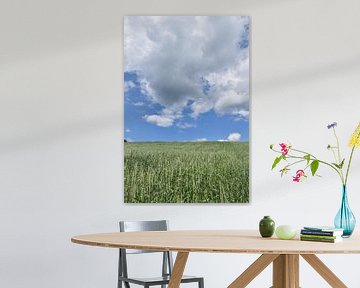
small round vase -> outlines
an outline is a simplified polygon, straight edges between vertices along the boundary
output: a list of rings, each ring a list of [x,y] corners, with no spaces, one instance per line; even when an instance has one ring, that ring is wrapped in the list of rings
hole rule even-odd
[[[259,231],[262,237],[272,237],[274,233],[275,229],[275,223],[271,218],[270,216],[264,216],[264,217],[259,223]]]
[[[342,190],[342,199],[340,208],[335,218],[334,223],[335,227],[338,228],[342,228],[343,230],[343,238],[347,238],[351,236],[354,230],[356,224],[356,220],[354,215],[351,210],[348,203],[347,190],[347,189],[346,185],[343,185]]]

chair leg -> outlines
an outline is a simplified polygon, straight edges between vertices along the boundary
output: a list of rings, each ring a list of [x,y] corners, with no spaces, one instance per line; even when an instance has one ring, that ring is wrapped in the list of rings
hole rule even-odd
[[[200,279],[198,283],[198,287],[200,288],[204,288],[204,279]]]

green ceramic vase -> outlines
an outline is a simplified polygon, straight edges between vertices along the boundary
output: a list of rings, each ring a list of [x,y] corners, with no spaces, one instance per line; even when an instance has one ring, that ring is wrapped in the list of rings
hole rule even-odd
[[[262,237],[272,237],[274,233],[275,229],[275,223],[271,218],[270,216],[264,216],[264,217],[259,223],[259,231]]]

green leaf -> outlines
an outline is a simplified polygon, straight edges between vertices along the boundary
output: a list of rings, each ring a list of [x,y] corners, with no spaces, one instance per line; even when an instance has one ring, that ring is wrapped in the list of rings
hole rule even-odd
[[[343,159],[339,166],[340,166],[340,169],[342,169],[345,161],[345,159]]]
[[[276,157],[274,161],[271,169],[273,170],[278,164],[281,160],[282,158],[282,156],[278,156],[280,157]]]
[[[311,173],[312,171],[312,175],[313,177],[316,173],[318,169],[319,165],[319,161],[317,160],[313,160],[310,165]]]
[[[341,166],[336,163],[332,162],[331,164],[332,164],[339,169],[342,169],[339,167]]]
[[[289,172],[287,171],[289,171],[291,170],[287,167],[289,166],[285,166],[284,168],[280,170],[281,174],[281,177]]]
[[[274,144],[271,144],[270,147],[270,149],[273,149]]]
[[[309,164],[310,160],[310,155],[308,155],[310,154],[306,155],[303,157],[307,160],[307,164]]]
[[[332,164],[339,169],[342,169],[344,164],[345,159],[343,159],[340,164],[334,163],[330,163]]]

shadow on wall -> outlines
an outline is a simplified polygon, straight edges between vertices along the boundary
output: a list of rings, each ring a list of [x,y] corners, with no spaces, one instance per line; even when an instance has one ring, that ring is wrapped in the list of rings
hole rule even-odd
[[[0,155],[12,151],[22,149],[30,149],[41,144],[55,143],[62,140],[65,137],[75,137],[81,135],[103,131],[110,129],[119,131],[119,145],[121,145],[122,134],[120,133],[121,129],[121,115],[117,113],[110,115],[104,115],[97,117],[86,119],[80,121],[62,124],[61,126],[49,128],[35,132],[23,137],[17,137],[0,142]]]
[[[214,11],[221,11],[222,15],[230,15],[239,14],[234,12],[234,3],[240,7],[243,15],[247,15],[250,9],[258,7],[262,9],[287,2],[286,0],[266,1],[256,0],[232,1],[227,4],[220,2],[204,6],[202,1],[182,0],[178,6],[176,1],[167,1],[157,5],[152,2],[138,0],[128,1],[111,0],[107,1],[97,0],[90,1],[80,0],[50,1],[40,0],[20,1],[6,1],[6,9],[0,10],[0,33],[2,37],[1,46],[0,63],[5,64],[39,56],[56,51],[66,50],[70,47],[77,46],[86,46],[122,36],[123,30],[123,16],[125,10],[127,15],[214,15]],[[8,28],[11,22],[11,29]]]
[[[281,87],[289,87],[310,82],[318,81],[325,78],[335,75],[341,75],[355,69],[360,69],[360,58],[348,58],[350,59],[335,62],[331,63],[327,63],[323,66],[313,67],[312,66],[307,69],[299,70],[298,69],[293,73],[289,73],[281,75],[276,77],[270,77],[264,81],[255,83],[258,91],[264,91],[275,90]]]

